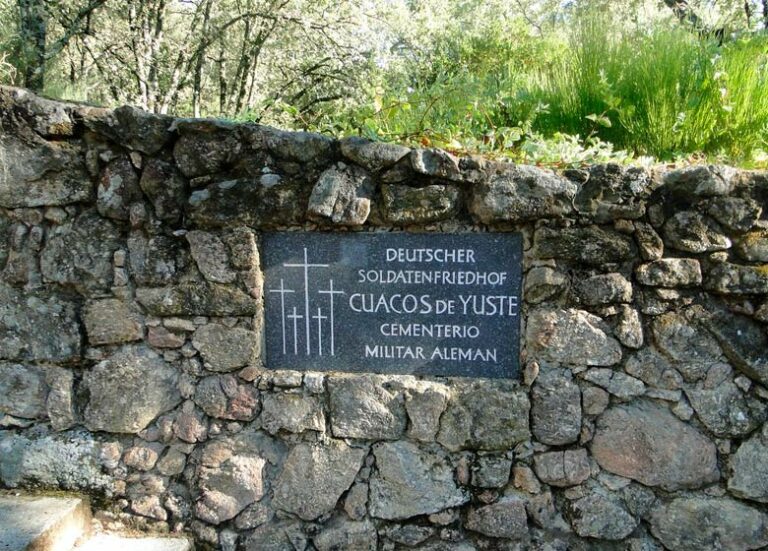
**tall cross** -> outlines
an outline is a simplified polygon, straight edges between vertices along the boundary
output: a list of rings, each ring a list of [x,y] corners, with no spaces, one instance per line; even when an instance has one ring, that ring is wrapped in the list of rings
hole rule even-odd
[[[319,356],[322,356],[322,321],[328,319],[328,316],[322,315],[322,309],[318,306],[317,313],[313,318],[313,319],[317,320],[318,338],[318,346]]]
[[[287,316],[289,319],[293,320],[294,344],[294,354],[297,355],[298,353],[298,345],[297,347],[298,339],[298,328],[297,321],[304,316],[297,314],[297,309],[294,305],[292,313]]]
[[[310,264],[308,261],[308,255],[307,248],[304,246],[304,262],[301,264],[283,264],[284,267],[290,267],[303,268],[304,274],[305,311],[306,331],[306,354],[311,355],[310,340],[310,334],[309,285],[309,268],[318,267],[323,267],[327,268],[329,264]]]
[[[281,308],[282,334],[282,342],[283,354],[286,355],[286,323],[285,300],[285,295],[289,293],[293,293],[296,291],[284,288],[284,281],[281,277],[280,282],[280,287],[277,289],[270,289],[269,292],[272,293],[276,293],[280,294]]]
[[[325,290],[319,290],[318,292],[321,294],[325,294],[329,295],[330,303],[330,322],[331,326],[330,341],[331,356],[335,355],[334,332],[334,295],[339,295],[344,294],[344,291],[334,290],[333,283],[333,279],[329,279],[329,289]]]

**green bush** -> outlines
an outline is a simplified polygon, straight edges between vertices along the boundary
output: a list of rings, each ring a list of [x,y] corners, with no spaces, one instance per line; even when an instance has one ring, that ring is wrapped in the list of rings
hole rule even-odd
[[[561,163],[570,164],[600,159],[609,154],[626,161],[644,155],[667,161],[698,154],[747,165],[758,163],[768,148],[768,35],[753,34],[727,40],[723,45],[675,22],[659,21],[645,27],[618,24],[598,14],[588,13],[570,21],[565,32],[538,36],[520,25],[518,33],[496,26],[480,37],[455,33],[442,37],[424,63],[382,70],[370,102],[342,114],[328,114],[342,133],[358,132],[373,138],[403,140],[451,149],[501,153],[526,162],[547,162],[568,151]]]

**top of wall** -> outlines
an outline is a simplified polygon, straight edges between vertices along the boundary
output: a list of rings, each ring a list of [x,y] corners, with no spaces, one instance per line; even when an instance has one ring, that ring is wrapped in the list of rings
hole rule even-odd
[[[458,158],[443,150],[410,148],[352,137],[337,140],[315,133],[283,131],[260,125],[209,119],[186,119],[150,114],[132,107],[108,109],[42,99],[23,89],[0,87],[0,166],[0,207],[13,208],[65,205],[95,201],[101,215],[116,220],[130,219],[130,204],[144,193],[153,205],[155,215],[162,223],[207,229],[241,225],[269,228],[318,223],[325,227],[386,226],[424,226],[449,220],[500,226],[512,226],[541,219],[563,218],[598,223],[645,217],[651,196],[665,199],[654,203],[690,202],[694,199],[732,195],[752,198],[763,204],[768,192],[768,172],[740,171],[726,166],[696,166],[675,170],[599,165],[556,172],[536,167],[487,160],[476,156]]]

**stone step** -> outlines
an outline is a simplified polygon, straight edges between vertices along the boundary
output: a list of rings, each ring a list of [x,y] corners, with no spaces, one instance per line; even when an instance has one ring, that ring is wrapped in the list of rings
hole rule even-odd
[[[139,537],[133,538],[115,534],[110,534],[102,533],[95,536],[73,548],[72,551],[189,551],[193,551],[194,548],[189,540],[182,538],[160,537]]]
[[[82,538],[88,535],[90,528],[90,508],[86,500],[76,497],[28,496],[0,495],[0,551],[68,551]]]

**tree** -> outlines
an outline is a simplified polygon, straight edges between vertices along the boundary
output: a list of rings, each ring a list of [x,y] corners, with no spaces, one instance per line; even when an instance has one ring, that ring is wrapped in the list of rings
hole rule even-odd
[[[42,91],[45,85],[46,70],[48,63],[62,52],[74,37],[88,32],[93,13],[105,4],[106,0],[90,0],[84,5],[70,5],[63,2],[40,0],[17,0],[18,18],[18,41],[14,58],[19,71],[23,76],[25,86],[36,91]],[[62,32],[52,40],[48,33],[51,20],[61,24]]]

